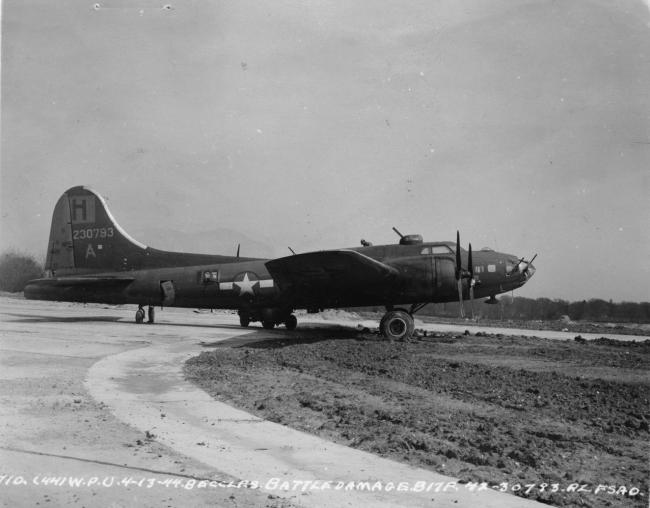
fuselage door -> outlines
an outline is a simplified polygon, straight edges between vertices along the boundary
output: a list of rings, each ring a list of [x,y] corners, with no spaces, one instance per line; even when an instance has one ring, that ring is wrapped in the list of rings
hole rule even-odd
[[[175,298],[175,289],[174,284],[172,280],[166,280],[164,281],[160,281],[161,294],[162,298],[162,305],[167,306],[173,305]]]

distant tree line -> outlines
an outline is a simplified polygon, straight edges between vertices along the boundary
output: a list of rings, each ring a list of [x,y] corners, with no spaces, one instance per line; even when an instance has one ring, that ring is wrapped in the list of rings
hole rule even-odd
[[[551,321],[569,318],[574,321],[650,323],[650,302],[617,302],[594,299],[570,302],[562,299],[512,297],[507,296],[499,298],[499,303],[492,305],[483,304],[483,299],[474,300],[474,315],[480,319],[501,320],[514,320],[531,321],[536,320]],[[457,318],[459,314],[459,305],[456,301],[447,303],[429,304],[418,312],[419,315],[452,318]],[[358,310],[384,312],[383,307],[365,307]],[[465,315],[470,316],[470,306],[469,301],[464,301]]]
[[[17,292],[22,291],[26,283],[30,280],[38,278],[43,275],[43,268],[32,256],[13,250],[4,252],[0,256],[0,291]]]
[[[650,323],[650,302],[617,302],[594,299],[570,302],[565,300],[542,298],[533,299],[521,297],[502,297],[496,305],[485,305],[481,299],[474,302],[475,315],[481,318],[497,320],[543,320],[548,321],[562,319],[566,316],[573,321],[620,322]],[[427,305],[420,313],[426,315],[442,317],[459,317],[459,303],[453,303]],[[465,312],[469,315],[469,302],[465,302]]]

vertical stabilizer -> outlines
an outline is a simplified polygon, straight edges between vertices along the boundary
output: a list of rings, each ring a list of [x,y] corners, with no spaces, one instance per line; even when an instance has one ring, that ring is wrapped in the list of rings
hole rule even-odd
[[[59,199],[54,209],[49,237],[45,268],[48,275],[53,275],[60,271],[64,272],[74,270],[74,258],[69,203],[65,193]]]
[[[133,239],[117,224],[100,195],[86,187],[79,186],[68,189],[60,198],[54,208],[46,261],[46,269],[52,276],[85,273],[128,270],[135,264],[140,264],[147,255],[147,247]]]

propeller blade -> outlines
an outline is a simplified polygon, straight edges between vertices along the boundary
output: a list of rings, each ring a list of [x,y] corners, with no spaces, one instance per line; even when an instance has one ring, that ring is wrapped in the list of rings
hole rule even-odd
[[[460,238],[459,231],[457,230],[456,252],[456,270],[455,272],[457,281],[458,280],[460,280],[461,276],[462,267],[461,266],[460,240]]]
[[[474,269],[472,255],[472,247],[470,242],[469,246],[468,259],[468,266],[470,279],[469,280],[469,292],[470,304],[471,318],[474,319],[474,287],[475,283],[474,274]]]
[[[460,317],[463,318],[465,317],[463,301],[462,290],[462,279],[458,278],[457,284],[458,288],[459,305],[459,309]]]
[[[536,258],[538,254],[536,253],[533,257],[528,263],[528,265],[531,265],[532,263]]]
[[[461,259],[460,238],[459,232],[457,229],[456,254],[456,261],[455,274],[457,281],[459,308],[460,317],[463,318],[465,317],[463,304],[462,277],[463,270],[462,269]]]
[[[470,242],[469,246],[468,261],[468,267],[470,278],[473,279],[474,277],[474,269],[472,255],[472,247]]]

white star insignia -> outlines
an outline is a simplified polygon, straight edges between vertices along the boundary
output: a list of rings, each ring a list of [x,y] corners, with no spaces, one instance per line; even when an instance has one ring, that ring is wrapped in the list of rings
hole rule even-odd
[[[247,272],[245,274],[243,280],[239,281],[235,281],[234,284],[240,288],[240,296],[241,296],[247,293],[254,295],[253,287],[259,282],[256,280],[253,281],[249,280]]]

